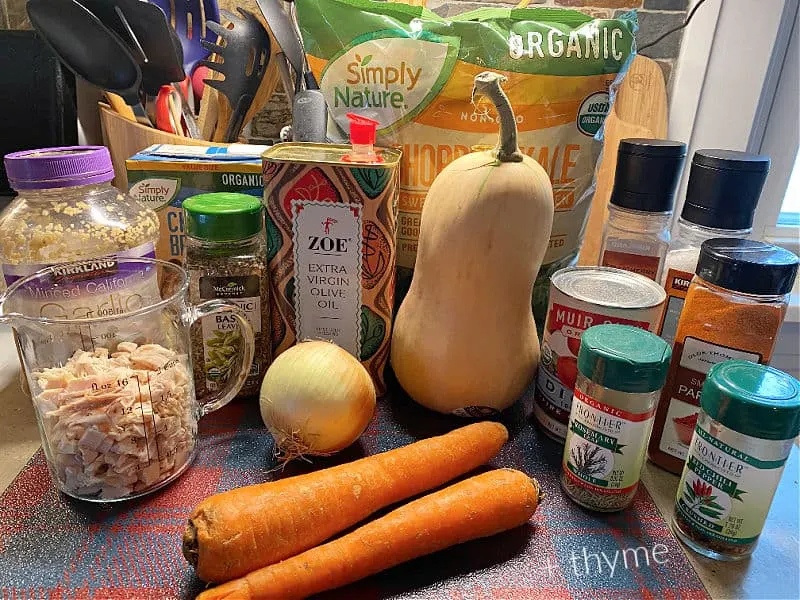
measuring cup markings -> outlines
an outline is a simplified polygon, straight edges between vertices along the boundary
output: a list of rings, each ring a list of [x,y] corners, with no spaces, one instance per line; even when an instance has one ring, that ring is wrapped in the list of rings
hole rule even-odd
[[[189,305],[187,273],[175,264],[149,259],[120,258],[93,264],[49,268],[13,283],[0,298],[0,320],[10,323],[17,334],[23,368],[31,384],[32,398],[50,471],[60,490],[79,499],[106,501],[135,497],[167,485],[188,467],[197,449],[197,419],[227,403],[238,391],[251,367],[254,346],[253,334],[244,312],[229,302],[213,300],[194,307]],[[189,329],[195,321],[213,314],[236,318],[243,336],[240,351],[241,374],[232,374],[227,386],[199,403],[195,397]],[[104,286],[111,277],[127,286],[129,302],[117,302],[118,286]]]

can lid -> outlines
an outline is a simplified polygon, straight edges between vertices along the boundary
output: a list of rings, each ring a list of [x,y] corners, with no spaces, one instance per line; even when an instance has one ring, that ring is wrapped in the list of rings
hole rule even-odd
[[[709,149],[697,151],[693,158],[687,188],[686,200],[681,214],[682,218],[696,224],[712,228],[734,230],[748,229],[752,227],[754,213],[770,167],[770,159],[766,156],[728,150]]]
[[[666,293],[664,288],[648,278],[635,273],[611,267],[580,266],[578,267],[566,267],[555,272],[551,277],[552,286],[567,295],[584,302],[611,308],[633,309],[648,308],[660,305],[666,301]]]
[[[729,428],[746,435],[763,439],[786,440],[795,438],[800,432],[800,382],[792,376],[771,367],[742,360],[732,360],[716,364],[709,371],[701,393],[701,407],[711,417]]]
[[[262,227],[262,205],[259,199],[246,194],[229,192],[217,192],[192,196],[183,202],[185,218],[185,233],[192,237],[218,242],[241,240],[258,234]]]
[[[685,143],[667,140],[635,138],[621,140],[619,145],[613,190],[610,202],[618,207],[647,212],[669,212],[673,210],[675,196],[687,151]]]
[[[23,190],[59,188],[110,182],[115,176],[109,150],[103,146],[69,146],[45,148],[21,151],[8,154],[3,158],[9,183],[14,190]]]
[[[709,283],[726,289],[748,294],[761,295],[782,295],[790,292],[796,277],[800,260],[795,254],[783,248],[759,241],[734,238],[713,238],[702,243],[695,273]]]
[[[671,357],[671,349],[669,344],[653,333],[630,325],[604,324],[589,328],[582,334],[578,360],[578,369],[585,376],[594,382],[614,390],[632,393],[649,393],[661,389],[665,383]]]

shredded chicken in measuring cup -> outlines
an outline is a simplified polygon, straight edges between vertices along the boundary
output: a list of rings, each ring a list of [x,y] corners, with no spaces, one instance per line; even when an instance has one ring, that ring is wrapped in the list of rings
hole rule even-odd
[[[78,350],[63,367],[48,368],[34,374],[41,391],[34,397],[42,416],[53,468],[64,491],[75,496],[116,499],[146,491],[164,481],[183,467],[192,455],[196,438],[196,425],[187,358],[159,345],[120,342],[112,355],[106,347],[90,352]]]

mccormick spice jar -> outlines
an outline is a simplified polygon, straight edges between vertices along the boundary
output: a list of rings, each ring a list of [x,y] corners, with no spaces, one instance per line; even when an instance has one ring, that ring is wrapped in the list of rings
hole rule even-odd
[[[250,372],[240,392],[239,398],[259,394],[261,382],[271,361],[269,296],[263,209],[259,199],[249,195],[229,192],[220,192],[198,195],[188,198],[183,203],[185,230],[185,267],[189,274],[190,301],[195,304],[214,299],[223,299],[236,305],[245,312],[255,336],[255,350]],[[220,391],[231,375],[240,369],[236,362],[243,339],[235,318],[218,316],[204,318],[192,330],[195,385],[201,397],[207,393]]]
[[[672,233],[672,238],[661,281],[667,291],[668,299],[662,322],[657,333],[671,345],[674,341],[678,322],[688,287],[694,275],[702,243],[707,240],[720,237],[735,238],[746,238],[751,234],[754,214],[770,165],[769,157],[725,150],[699,150],[694,155],[688,182],[686,199],[680,216]]]
[[[653,332],[660,321],[666,293],[658,284],[640,275],[610,267],[573,267],[563,269],[552,275],[548,310],[542,342],[540,367],[537,374],[534,402],[534,416],[546,435],[562,443],[566,436],[574,387],[578,372],[577,365],[581,336],[585,330],[596,325],[613,323],[630,325]]]
[[[686,145],[680,142],[651,139],[625,139],[620,141],[613,189],[608,208],[608,219],[605,225],[599,264],[637,273],[656,281],[660,280],[664,260],[669,244],[673,205],[686,153]]]
[[[401,152],[393,149],[375,149],[370,159],[371,145],[352,135],[357,154],[347,145],[300,143],[279,144],[264,153],[264,199],[268,214],[269,266],[272,303],[272,342],[275,357],[292,346],[299,340],[322,339],[334,342],[360,360],[373,378],[379,395],[385,392],[384,370],[389,353],[389,345],[394,305],[395,257],[398,187],[398,168]],[[370,146],[368,153],[362,150],[362,146]]]
[[[568,496],[578,504],[592,510],[608,512],[621,510],[630,505],[637,491],[658,395],[665,381],[671,354],[669,345],[653,333],[631,326],[610,324],[592,327],[583,333],[578,361],[578,371],[562,463],[562,486]]]
[[[752,554],[757,544],[788,456],[800,429],[800,381],[774,368],[738,360],[723,362],[711,368],[702,390],[701,409],[679,485],[671,526],[676,535],[689,547],[707,557],[722,560],[739,560]]]
[[[683,468],[699,413],[700,393],[709,370],[715,364],[735,359],[767,364],[771,359],[779,330],[784,320],[788,299],[798,268],[798,257],[787,250],[761,242],[729,238],[717,238],[702,243],[696,274],[689,286],[684,307],[678,325],[669,375],[660,400],[649,448],[649,457],[654,463],[678,475]]]

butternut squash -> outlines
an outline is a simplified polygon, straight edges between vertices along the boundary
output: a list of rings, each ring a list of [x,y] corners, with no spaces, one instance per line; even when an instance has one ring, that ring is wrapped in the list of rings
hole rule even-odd
[[[392,338],[391,363],[401,385],[415,401],[436,411],[472,416],[503,410],[518,399],[535,375],[539,359],[539,342],[531,306],[533,284],[548,245],[554,210],[552,188],[545,170],[534,160],[518,149],[516,121],[509,102],[500,85],[507,78],[489,71],[476,75],[472,95],[484,95],[495,105],[500,123],[499,142],[493,150],[472,153],[455,160],[440,173],[431,186],[422,211],[417,259],[411,287],[397,314]]]

